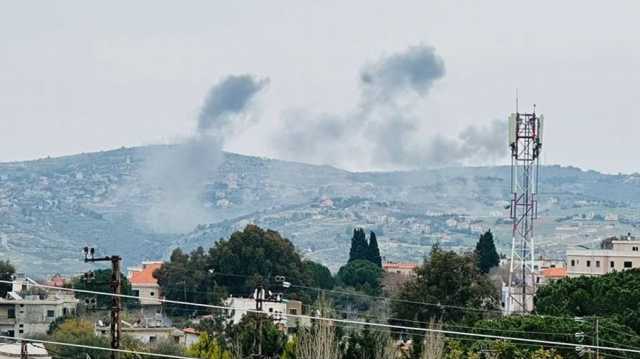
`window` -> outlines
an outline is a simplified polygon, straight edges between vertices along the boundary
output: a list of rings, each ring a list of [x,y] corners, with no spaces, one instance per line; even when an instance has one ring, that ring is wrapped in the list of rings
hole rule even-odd
[[[289,310],[289,314],[296,315],[297,315],[297,310],[298,309],[292,308],[290,309]]]
[[[632,251],[638,251],[639,249],[639,247],[637,246],[633,246],[632,249]]]
[[[632,262],[630,261],[625,261],[624,264],[624,268],[632,268]]]
[[[615,263],[616,262],[612,261],[610,263],[610,268],[614,268],[615,267]]]
[[[24,332],[25,331],[21,329],[20,331],[19,329],[19,334],[23,334]]]
[[[150,292],[150,296],[154,296],[156,294],[153,292],[154,291]]]
[[[15,335],[15,331],[13,330],[9,330],[8,329],[7,334],[10,337],[14,337]]]
[[[536,277],[536,283],[540,283],[540,277]]]
[[[269,308],[269,312],[272,313],[273,312],[273,308]]]
[[[586,266],[589,267],[591,266],[591,261],[589,260],[586,261]]]
[[[575,260],[571,260],[571,266],[575,266]]]
[[[15,319],[16,315],[15,313],[15,309],[13,308],[9,308],[7,314],[8,312],[8,319]]]
[[[600,261],[596,261],[595,265],[596,265],[597,268],[600,268]]]
[[[138,290],[133,290],[132,292],[133,296],[139,297],[140,295],[140,291]]]
[[[149,338],[149,342],[152,343],[158,342],[157,341],[157,337],[155,336],[150,336]]]
[[[55,314],[54,310],[48,310],[47,312],[47,316],[48,318],[52,318],[56,315]]]

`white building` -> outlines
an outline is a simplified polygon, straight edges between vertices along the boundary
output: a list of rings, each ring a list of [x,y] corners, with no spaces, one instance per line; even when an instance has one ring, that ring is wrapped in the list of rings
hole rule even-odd
[[[162,297],[157,279],[152,274],[163,265],[163,261],[145,261],[138,267],[128,268],[127,278],[131,285],[134,296],[142,297],[138,300],[142,306],[147,306],[160,307],[162,303],[161,301]]]
[[[0,345],[0,359],[12,359],[21,358],[22,348],[21,343],[14,343],[10,344],[4,344]],[[39,344],[27,343],[26,348],[27,358],[47,359],[51,359],[47,351],[43,345]]]
[[[288,315],[302,315],[302,302],[295,300],[285,300],[279,302],[263,301],[262,306],[262,311],[273,320],[275,324],[287,328],[295,328],[302,321],[295,317],[289,317]],[[226,306],[233,308],[229,310],[230,320],[235,324],[239,323],[245,314],[255,311],[256,307],[256,301],[252,298],[229,297],[225,302]]]
[[[630,240],[613,240],[611,249],[579,249],[567,250],[567,273],[569,277],[575,277],[584,275],[591,276],[597,276],[609,273],[615,271],[619,271],[634,268],[640,268],[640,240],[628,239]]]
[[[68,294],[47,294],[45,293],[32,295],[26,294],[21,295],[15,292],[9,292],[6,298],[0,298],[0,334],[15,337],[27,337],[39,334],[46,334],[49,328],[50,324],[58,318],[70,315],[75,314],[78,302],[76,298]]]

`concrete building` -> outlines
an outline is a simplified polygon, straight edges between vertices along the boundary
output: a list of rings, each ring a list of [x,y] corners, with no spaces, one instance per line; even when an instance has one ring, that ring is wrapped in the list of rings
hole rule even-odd
[[[13,343],[9,344],[4,344],[0,345],[0,359],[12,359],[21,358],[22,347],[20,343]],[[27,358],[42,359],[51,359],[46,349],[42,345],[38,344],[28,343],[26,346]]]
[[[162,299],[161,290],[156,278],[153,277],[153,272],[161,267],[163,263],[162,261],[148,261],[143,263],[138,267],[128,268],[128,273],[127,277],[132,287],[133,295],[141,297],[139,301],[142,306],[147,306],[160,307],[162,303],[159,299]]]
[[[122,334],[140,341],[145,344],[152,344],[164,341],[170,341],[175,343],[184,345],[185,341],[184,337],[185,335],[182,331],[174,327],[135,327],[123,325]],[[96,325],[96,335],[100,336],[109,337],[110,335],[110,326],[104,326]]]
[[[407,276],[415,276],[415,269],[419,266],[414,263],[400,263],[388,262],[383,264],[383,269],[385,272],[392,273],[401,274]]]
[[[634,268],[640,268],[640,240],[628,239],[630,240],[613,240],[611,243],[611,249],[579,249],[567,250],[567,273],[569,277],[576,277],[585,275],[590,276],[597,276],[609,273],[615,271],[619,271]]]
[[[279,302],[272,302],[264,301],[262,311],[273,320],[275,324],[280,326],[284,329],[295,328],[299,325],[306,325],[299,318],[293,317],[289,317],[288,314],[293,315],[302,315],[302,302],[295,300],[285,300]],[[230,320],[235,324],[239,323],[244,315],[251,311],[255,310],[256,306],[256,301],[252,298],[229,297],[225,302],[226,306],[234,308],[229,310]]]
[[[10,292],[6,298],[0,298],[0,334],[15,337],[27,337],[38,334],[46,334],[50,324],[58,318],[68,315],[75,314],[78,302],[76,298],[68,294],[51,294],[44,291],[38,294],[19,294],[15,292]]]

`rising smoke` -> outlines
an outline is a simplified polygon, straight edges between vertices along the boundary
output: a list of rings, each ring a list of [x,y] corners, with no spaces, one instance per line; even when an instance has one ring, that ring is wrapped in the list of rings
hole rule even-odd
[[[198,119],[196,132],[181,143],[165,148],[153,154],[147,160],[141,174],[142,181],[156,188],[151,205],[142,220],[152,229],[161,232],[184,232],[192,230],[197,224],[210,222],[210,214],[204,206],[205,185],[215,174],[223,159],[222,148],[228,135],[241,123],[250,120],[248,110],[253,99],[268,83],[268,79],[258,79],[250,75],[228,76],[211,88],[201,109]]]
[[[279,156],[290,159],[342,166],[349,168],[412,168],[461,164],[476,160],[493,160],[503,154],[504,123],[496,121],[484,126],[471,126],[463,130],[454,139],[437,133],[425,138],[420,132],[420,124],[428,124],[428,120],[415,114],[415,105],[426,99],[435,83],[445,75],[444,61],[436,53],[434,48],[426,46],[416,46],[381,59],[377,62],[364,66],[359,76],[360,101],[357,107],[345,114],[319,114],[306,110],[290,110],[283,114],[283,125],[273,144]]]

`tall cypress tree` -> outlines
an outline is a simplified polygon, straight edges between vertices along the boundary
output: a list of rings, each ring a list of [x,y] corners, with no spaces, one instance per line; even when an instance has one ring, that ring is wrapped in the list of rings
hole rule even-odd
[[[500,259],[495,246],[493,235],[489,229],[483,234],[481,235],[477,243],[475,251],[476,261],[478,269],[483,273],[488,273],[490,269],[499,265]]]
[[[382,260],[377,240],[375,233],[371,230],[368,248],[368,260],[375,264],[379,267],[382,268]]]
[[[349,257],[349,262],[356,260],[368,260],[369,250],[364,229],[360,228],[354,229],[354,233],[351,241],[351,245]]]

